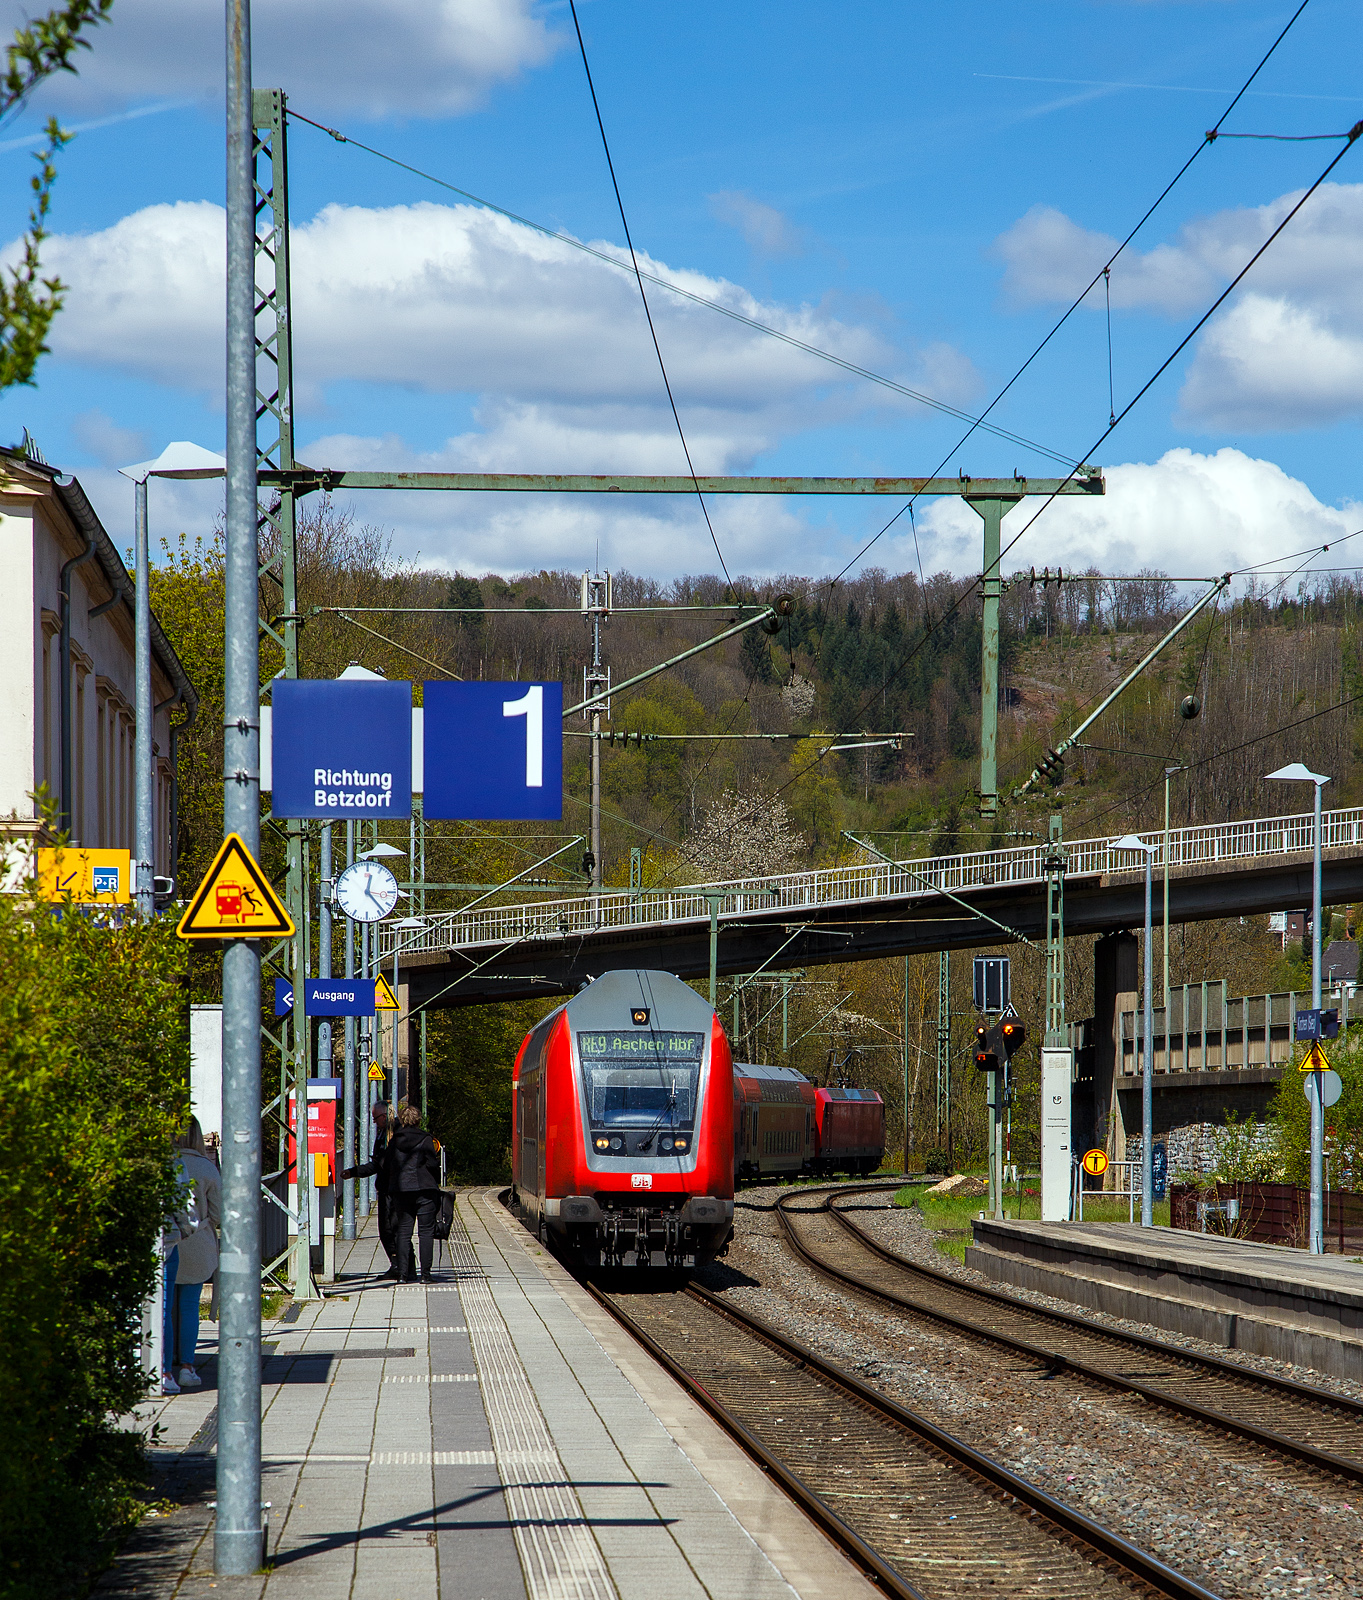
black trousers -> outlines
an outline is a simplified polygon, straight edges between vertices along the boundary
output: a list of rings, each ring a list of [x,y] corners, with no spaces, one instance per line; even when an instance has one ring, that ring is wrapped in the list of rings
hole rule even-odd
[[[407,1279],[412,1276],[412,1234],[413,1222],[417,1227],[421,1277],[427,1277],[431,1274],[434,1245],[434,1231],[439,1205],[439,1191],[401,1192],[393,1197],[395,1202],[397,1241],[397,1266],[400,1278]]]
[[[375,1194],[378,1229],[381,1243],[392,1267],[398,1267],[396,1197],[390,1196],[387,1191],[379,1190]]]

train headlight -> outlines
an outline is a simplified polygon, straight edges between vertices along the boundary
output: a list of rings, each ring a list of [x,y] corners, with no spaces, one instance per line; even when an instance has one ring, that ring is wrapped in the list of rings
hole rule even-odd
[[[659,1147],[661,1152],[670,1152],[674,1147],[674,1139],[665,1137],[659,1140]]]
[[[597,1151],[608,1151],[610,1142],[607,1137],[602,1136],[595,1138],[594,1144]]]
[[[673,1141],[673,1149],[678,1153],[682,1153],[686,1151],[689,1141],[684,1138],[678,1138]]]
[[[610,1138],[609,1145],[610,1149],[617,1152],[623,1150],[624,1146],[624,1139],[618,1136]]]

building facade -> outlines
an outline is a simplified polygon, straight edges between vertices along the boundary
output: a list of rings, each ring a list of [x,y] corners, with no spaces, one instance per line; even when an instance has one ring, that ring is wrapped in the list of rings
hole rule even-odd
[[[0,786],[0,831],[14,839],[42,840],[49,833],[41,812],[44,797],[57,809],[57,825],[79,846],[135,850],[135,625],[133,580],[78,481],[49,466],[26,438],[24,449],[0,450]],[[154,873],[173,879],[177,824],[176,732],[197,716],[198,699],[178,657],[153,614],[151,630],[154,768]]]

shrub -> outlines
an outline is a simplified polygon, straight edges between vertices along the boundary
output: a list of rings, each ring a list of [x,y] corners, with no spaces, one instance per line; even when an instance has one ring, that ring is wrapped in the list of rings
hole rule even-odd
[[[118,1531],[139,1513],[136,1492],[143,1472],[142,1440],[116,1423],[147,1390],[137,1351],[141,1305],[154,1286],[153,1240],[176,1195],[170,1138],[187,1113],[188,1035],[180,981],[185,961],[169,924],[108,928],[78,913],[35,913],[13,894],[0,897],[0,1102],[6,1109],[0,1121],[0,1412],[6,1423],[0,1457],[0,1593],[13,1600],[45,1600],[78,1592],[106,1557]]]
[[[1350,1029],[1348,1036],[1326,1044],[1325,1049],[1332,1068],[1338,1073],[1344,1085],[1340,1101],[1325,1110],[1325,1146],[1329,1162],[1329,1183],[1334,1188],[1363,1189],[1363,1029]],[[1294,1050],[1292,1069],[1285,1072],[1270,1111],[1277,1126],[1283,1176],[1286,1182],[1307,1186],[1310,1180],[1310,1109],[1303,1090],[1303,1075],[1294,1068],[1311,1046],[1299,1043]]]

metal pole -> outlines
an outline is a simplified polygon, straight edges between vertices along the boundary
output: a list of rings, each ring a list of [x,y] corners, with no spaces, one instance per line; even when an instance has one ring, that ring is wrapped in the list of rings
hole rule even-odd
[[[341,1166],[348,1167],[357,1164],[357,1135],[356,1052],[355,1017],[346,1016],[344,1023],[343,1111],[343,1152]],[[352,1242],[356,1236],[356,1179],[344,1179],[342,1202],[342,1239]],[[345,976],[352,979],[355,974],[354,922],[347,916],[345,920],[344,948]],[[353,818],[346,821],[346,865],[354,862],[355,836]]]
[[[903,1033],[903,1092],[904,1114],[904,1156],[902,1170],[906,1176],[909,1171],[910,1134],[909,1111],[909,1014],[910,1010],[909,993],[910,959],[907,955],[904,962]]]
[[[717,949],[720,896],[711,895],[707,897],[710,911],[710,929],[709,998],[711,1006],[715,1007],[717,996]]]
[[[996,499],[969,502],[984,520],[982,571],[983,575],[981,703],[980,816],[993,819],[997,812],[997,746],[999,679],[999,611],[1001,587],[999,570],[1002,521],[1007,503]]]
[[[598,709],[592,712],[591,769],[591,799],[590,844],[593,861],[591,876],[591,913],[593,926],[600,926],[600,896],[602,885],[601,831],[601,717]],[[597,655],[599,665],[599,647]]]
[[[1324,1073],[1316,1071],[1309,1074],[1311,1122],[1310,1196],[1309,1211],[1309,1251],[1315,1254],[1323,1254],[1323,1164],[1324,1110],[1323,1097]],[[1321,1005],[1321,947],[1322,889],[1321,782],[1314,782],[1313,837],[1312,1008],[1318,1018]]]
[[[329,979],[332,975],[332,904],[331,895],[332,873],[332,823],[324,822],[321,828],[319,863],[318,979]],[[333,1026],[329,1018],[320,1018],[318,1025],[318,1039],[317,1052],[319,1076],[331,1077],[333,1073]]]
[[[1145,851],[1145,949],[1144,972],[1144,1056],[1142,1082],[1142,1195],[1141,1218],[1143,1227],[1153,1227],[1153,999],[1152,982],[1153,960],[1152,937],[1152,850]]]
[[[260,1481],[260,1180],[261,1176],[260,953],[254,942],[230,941],[223,957],[222,1214],[218,1273],[221,1309],[214,1568],[219,1575],[250,1575],[264,1560]],[[259,706],[257,508],[254,345],[254,230],[249,0],[226,0],[227,282],[224,761],[224,831],[238,833],[254,855],[259,850]]]
[[[1168,1050],[1170,990],[1169,963],[1170,894],[1169,886],[1170,810],[1170,778],[1178,768],[1165,768],[1165,797],[1163,851],[1163,989],[1164,1033],[1166,1049],[1166,1066]]]
[[[135,737],[136,759],[135,800],[135,838],[132,891],[140,920],[149,921],[154,913],[153,731],[147,506],[147,484],[145,478],[135,484]]]

